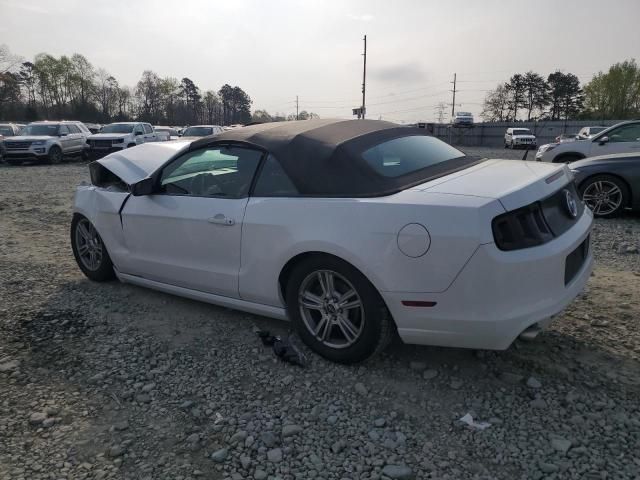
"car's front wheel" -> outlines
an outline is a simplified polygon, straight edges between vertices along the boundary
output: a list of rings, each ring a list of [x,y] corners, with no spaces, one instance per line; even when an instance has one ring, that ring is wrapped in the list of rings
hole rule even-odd
[[[50,164],[60,164],[63,159],[63,155],[62,151],[59,147],[54,145],[50,149],[48,155],[48,160]]]
[[[99,234],[91,222],[84,216],[77,214],[73,218],[71,228],[71,243],[74,256],[79,267],[88,278],[95,281],[105,281],[112,280],[115,276],[113,265],[106,248]]]
[[[624,209],[628,203],[629,194],[627,186],[618,178],[610,175],[598,175],[589,178],[581,185],[580,189],[581,197],[584,202],[593,212],[596,217],[610,218],[619,215]]]
[[[379,352],[387,345],[391,335],[393,323],[385,304],[377,291],[364,275],[350,265],[334,257],[322,255],[310,257],[297,264],[291,273],[286,289],[286,298],[288,313],[300,337],[311,349],[330,360],[342,363],[353,363],[362,361]]]

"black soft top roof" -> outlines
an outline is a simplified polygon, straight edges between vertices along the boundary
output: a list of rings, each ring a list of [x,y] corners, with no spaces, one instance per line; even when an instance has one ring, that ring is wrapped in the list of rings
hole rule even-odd
[[[312,120],[266,123],[234,129],[213,137],[205,137],[192,143],[189,150],[205,147],[213,143],[242,143],[263,149],[274,155],[302,195],[327,196],[378,196],[393,193],[441,175],[444,165],[422,170],[396,178],[385,177],[375,172],[364,160],[361,155],[368,148],[392,139],[412,135],[427,135],[424,129],[404,127],[390,122],[371,120],[323,120]],[[459,168],[458,161],[446,162],[446,174]],[[472,162],[466,161],[464,167]]]

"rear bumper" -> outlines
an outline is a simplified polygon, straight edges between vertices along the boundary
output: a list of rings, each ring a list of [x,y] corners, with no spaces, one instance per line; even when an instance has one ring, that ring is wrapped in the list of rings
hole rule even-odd
[[[549,243],[536,247],[512,251],[501,251],[493,244],[486,244],[479,247],[450,287],[445,292],[435,293],[381,292],[396,322],[400,337],[407,343],[468,348],[502,350],[507,348],[519,334],[532,325],[547,326],[551,318],[561,312],[582,291],[588,280],[593,266],[593,257],[590,247],[586,257],[569,282],[565,286],[565,262],[568,256],[584,242],[588,242],[593,220],[591,212],[586,209],[584,215],[569,231]],[[401,303],[407,300],[437,302],[433,307],[406,307]]]

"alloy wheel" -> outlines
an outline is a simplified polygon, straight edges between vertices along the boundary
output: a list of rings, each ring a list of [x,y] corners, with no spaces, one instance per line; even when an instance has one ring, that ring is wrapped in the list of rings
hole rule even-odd
[[[75,237],[77,252],[82,263],[89,271],[97,271],[101,266],[103,255],[103,243],[94,226],[86,219],[82,219],[77,224],[75,232]]]
[[[356,343],[362,334],[365,323],[365,313],[363,303],[358,293],[352,284],[343,276],[331,270],[318,270],[309,274],[300,285],[298,292],[298,302],[301,316],[306,327],[314,337],[328,347],[337,349],[346,348]]]
[[[597,215],[608,215],[620,208],[623,200],[623,194],[621,190],[615,183],[604,180],[599,180],[588,185],[585,189],[582,196],[584,203]]]

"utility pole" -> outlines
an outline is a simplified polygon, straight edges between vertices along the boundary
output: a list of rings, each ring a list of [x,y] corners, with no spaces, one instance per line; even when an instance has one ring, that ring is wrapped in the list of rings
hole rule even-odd
[[[296,98],[296,120],[299,120],[299,100],[297,95]]]
[[[451,82],[453,85],[453,89],[452,91],[453,95],[451,107],[451,117],[449,127],[449,144],[453,143],[452,142],[453,124],[455,117],[455,109],[456,87],[457,75],[458,74],[454,73],[453,82]]]
[[[452,89],[453,97],[451,107],[452,107],[451,112],[451,120],[453,121],[455,113],[455,109],[456,89],[456,73],[454,73],[453,82],[453,91]]]
[[[365,34],[363,39],[364,43],[364,51],[363,55],[364,59],[363,66],[363,73],[362,94],[362,118],[365,119],[366,107],[365,99],[366,87],[366,68],[367,46],[367,37]]]

